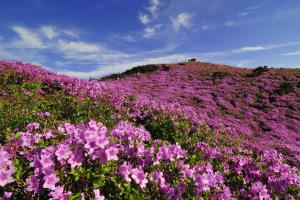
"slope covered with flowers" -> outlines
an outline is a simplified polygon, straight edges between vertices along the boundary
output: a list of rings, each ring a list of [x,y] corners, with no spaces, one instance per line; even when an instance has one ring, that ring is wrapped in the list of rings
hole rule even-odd
[[[139,90],[142,86],[133,87],[132,80],[148,81],[149,88],[153,87],[150,82],[151,78],[167,73],[172,77],[178,68],[162,69],[147,75],[132,76],[113,82],[88,81],[55,74],[30,64],[0,61],[0,158],[0,198],[5,199],[199,199],[296,199],[300,197],[300,178],[299,165],[294,158],[294,154],[288,155],[282,154],[274,149],[257,148],[250,142],[246,142],[256,133],[254,128],[251,136],[241,128],[239,133],[236,127],[228,128],[216,120],[212,126],[209,120],[214,118],[204,111],[189,102],[176,99],[174,88],[168,87],[164,80],[157,81],[157,85],[166,84],[165,95],[157,95],[159,91],[146,89]],[[192,83],[186,82],[186,87],[193,87]],[[298,106],[297,102],[290,102],[294,107]],[[190,92],[184,95],[193,97]],[[186,93],[184,88],[176,87]],[[220,116],[220,120],[227,119]],[[295,121],[296,127],[300,126]],[[295,131],[290,133],[297,135]],[[284,144],[288,144],[287,139]]]
[[[181,109],[192,110],[184,112],[188,115],[196,122],[202,121],[213,127],[222,126],[237,134],[245,134],[250,136],[248,142],[257,148],[265,147],[274,149],[284,154],[295,162],[300,163],[300,69],[270,69],[261,67],[256,70],[236,68],[226,66],[197,62],[163,66],[169,70],[159,70],[154,73],[129,76],[119,80],[112,81],[118,85],[129,88],[142,99],[140,101],[150,100],[164,104],[177,104]],[[197,113],[194,117],[193,113]]]

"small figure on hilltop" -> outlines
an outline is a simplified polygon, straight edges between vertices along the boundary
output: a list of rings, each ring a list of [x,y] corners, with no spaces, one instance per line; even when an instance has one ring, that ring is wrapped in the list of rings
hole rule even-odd
[[[188,62],[197,62],[196,58],[191,58],[193,59],[188,60]]]

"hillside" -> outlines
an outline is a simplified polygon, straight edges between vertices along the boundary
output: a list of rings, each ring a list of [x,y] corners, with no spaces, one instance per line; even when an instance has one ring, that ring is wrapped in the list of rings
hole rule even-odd
[[[0,61],[0,164],[0,199],[202,199],[296,199],[300,197],[300,150],[299,89],[300,73],[299,69],[273,69],[261,68],[254,70],[204,63],[189,63],[169,65],[153,65],[135,68],[124,73],[104,78],[105,81],[91,80],[83,80],[53,73],[34,65],[20,62]]]
[[[198,114],[192,118],[196,122],[203,121],[213,127],[222,125],[228,128],[232,132],[245,134],[249,135],[249,142],[254,146],[258,148],[265,147],[275,149],[299,163],[300,159],[300,82],[300,69],[265,69],[263,68],[256,70],[236,68],[228,66],[196,62],[171,65],[164,65],[165,68],[152,73],[128,76],[113,82],[117,85],[132,89],[134,93],[142,98],[152,100],[161,103],[170,104],[178,104],[182,107],[186,107]]]

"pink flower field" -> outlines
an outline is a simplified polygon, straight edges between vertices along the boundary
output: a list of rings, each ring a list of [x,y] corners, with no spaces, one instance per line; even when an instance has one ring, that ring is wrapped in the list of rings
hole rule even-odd
[[[0,61],[0,199],[98,199],[215,199],[219,200],[242,199],[300,199],[300,69],[276,69],[264,67],[248,69],[199,62],[142,66],[137,73],[127,72],[99,80],[83,80],[53,73],[33,64],[11,61]]]

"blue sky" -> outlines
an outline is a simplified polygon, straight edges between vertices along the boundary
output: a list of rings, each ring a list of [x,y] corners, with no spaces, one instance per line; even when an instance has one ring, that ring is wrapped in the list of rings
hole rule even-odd
[[[186,60],[193,57],[203,61],[228,64],[236,66],[255,67],[262,65],[277,67],[300,67],[300,4],[299,0],[180,0],[25,0],[0,0],[0,59],[20,60],[38,64],[57,72],[84,78],[97,77],[119,72],[138,65],[153,63],[173,63]]]

